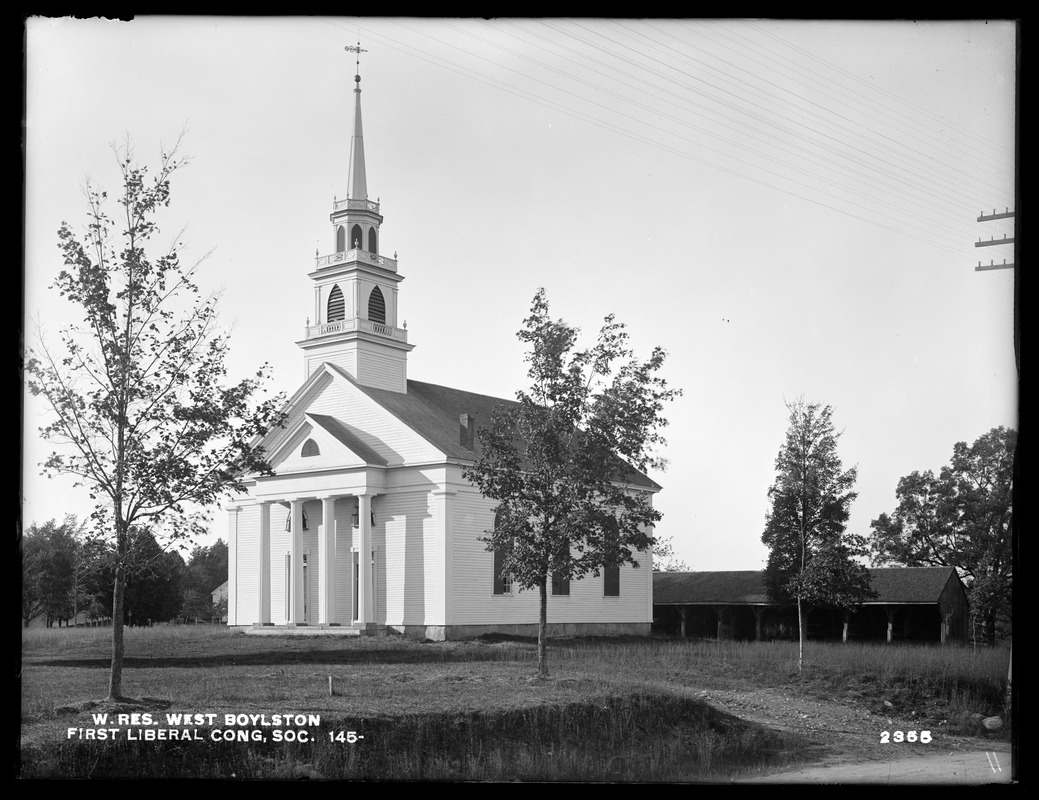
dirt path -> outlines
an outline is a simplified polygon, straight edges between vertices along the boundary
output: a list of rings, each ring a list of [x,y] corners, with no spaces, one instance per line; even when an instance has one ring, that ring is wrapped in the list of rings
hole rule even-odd
[[[799,734],[818,746],[817,751],[804,753],[810,762],[801,767],[755,778],[753,782],[837,783],[1006,783],[1011,781],[1010,744],[1001,740],[947,735],[941,728],[892,715],[877,713],[851,703],[800,696],[780,689],[763,688],[746,690],[708,690],[699,692],[698,696],[718,709],[752,722]],[[894,742],[895,731],[901,731],[903,740],[910,731],[916,731],[915,742]],[[930,729],[930,742],[920,742],[920,732]]]

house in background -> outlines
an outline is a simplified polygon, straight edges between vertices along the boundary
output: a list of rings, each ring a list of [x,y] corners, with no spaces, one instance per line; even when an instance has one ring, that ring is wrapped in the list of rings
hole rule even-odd
[[[797,637],[798,623],[796,609],[777,607],[769,604],[762,571],[694,572],[662,572],[654,574],[654,627],[661,632],[700,638],[756,640]],[[864,641],[904,641],[967,642],[969,609],[965,588],[953,567],[919,567],[915,568],[870,568],[871,586],[878,596],[868,601],[848,617],[848,639]],[[808,614],[808,637],[816,639],[842,639],[845,619],[840,612],[816,608]]]
[[[461,475],[477,456],[477,425],[489,425],[496,407],[513,402],[407,378],[407,356],[414,346],[398,314],[399,275],[397,258],[383,254],[380,203],[368,199],[360,103],[360,79],[357,75],[348,198],[333,202],[330,218],[333,252],[318,256],[309,274],[315,297],[302,341],[305,381],[288,402],[286,424],[259,442],[276,474],[249,477],[246,491],[227,508],[229,552],[228,623],[255,632],[345,633],[388,629],[430,639],[462,638],[494,632],[533,635],[538,627],[538,592],[521,592],[500,577],[500,566],[480,538],[495,525],[495,506]],[[652,620],[652,567],[649,553],[640,554],[640,567],[609,568],[600,576],[554,585],[548,608],[549,634],[649,634]],[[634,470],[626,479],[631,491],[656,493],[660,485]]]
[[[222,601],[226,602],[228,598],[228,592],[229,582],[225,580],[223,583],[211,592],[212,604],[217,607]],[[226,610],[221,617],[221,621],[227,623],[227,615]]]

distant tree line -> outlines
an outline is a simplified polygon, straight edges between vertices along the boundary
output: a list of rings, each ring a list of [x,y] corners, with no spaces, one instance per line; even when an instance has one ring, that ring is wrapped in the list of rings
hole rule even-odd
[[[53,519],[42,524],[32,524],[25,532],[21,541],[22,623],[26,628],[36,619],[43,618],[47,627],[110,622],[112,618],[115,562],[111,546],[89,534],[86,523],[69,514],[60,522]],[[221,539],[209,547],[195,546],[185,559],[180,551],[163,549],[151,532],[141,529],[132,531],[135,542],[126,585],[123,622],[128,625],[142,625],[162,621],[184,621],[219,619],[226,613],[226,600],[214,605],[211,593],[228,578],[228,547]]]

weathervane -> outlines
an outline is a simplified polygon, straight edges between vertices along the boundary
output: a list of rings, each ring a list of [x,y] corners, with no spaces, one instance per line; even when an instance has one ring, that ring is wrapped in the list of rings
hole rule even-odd
[[[360,53],[365,52],[369,52],[365,49],[361,49],[359,40],[357,46],[353,46],[349,45],[344,47],[345,51],[355,53],[357,54],[356,63],[357,71],[359,74],[359,57]]]

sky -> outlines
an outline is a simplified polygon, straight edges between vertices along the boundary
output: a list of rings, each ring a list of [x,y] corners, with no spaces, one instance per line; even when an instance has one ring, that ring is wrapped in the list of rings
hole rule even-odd
[[[140,162],[152,165],[178,138],[191,163],[174,176],[171,205],[159,219],[164,244],[180,234],[204,291],[219,291],[221,322],[231,333],[230,375],[241,379],[268,361],[275,389],[291,394],[305,378],[300,340],[312,308],[312,254],[334,252],[330,203],[346,196],[356,58],[343,47],[359,43],[368,192],[382,203],[381,252],[396,252],[402,276],[398,308],[413,344],[408,377],[509,399],[526,384],[523,347],[516,337],[537,288],[545,287],[553,315],[579,327],[589,344],[608,313],[625,323],[641,357],[660,345],[669,352],[663,375],[684,394],[666,410],[668,470],[651,476],[660,483],[658,535],[670,538],[678,557],[695,570],[759,569],[768,555],[760,540],[791,400],[832,406],[843,464],[859,471],[848,531],[868,535],[872,519],[895,508],[897,480],[915,470],[941,469],[959,441],[971,442],[995,426],[1017,427],[1012,270],[975,271],[979,261],[1013,261],[1012,246],[975,247],[977,240],[1014,235],[1013,220],[977,222],[978,215],[1015,209],[1015,28],[1013,21],[859,22],[855,21],[140,17],[131,21],[32,18],[26,25],[24,336],[31,347],[39,324],[48,343],[76,311],[49,289],[62,266],[55,233],[62,222],[85,226],[84,182],[117,189],[120,180],[112,145],[130,140]],[[52,449],[37,436],[49,410],[27,394],[23,402],[23,524],[89,513],[90,500],[68,477],[41,478],[38,465]],[[205,545],[226,532],[219,512]]]

